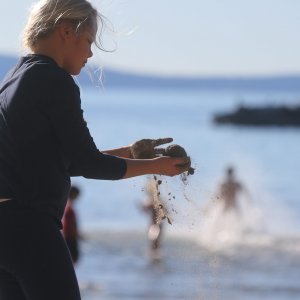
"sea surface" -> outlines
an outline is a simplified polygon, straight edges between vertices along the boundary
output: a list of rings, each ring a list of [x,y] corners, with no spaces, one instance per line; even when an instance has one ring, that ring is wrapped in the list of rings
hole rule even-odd
[[[300,93],[274,90],[237,90],[124,89],[88,88],[82,87],[82,104],[86,121],[99,149],[105,150],[129,144],[143,138],[174,137],[174,142],[183,146],[191,157],[196,174],[188,176],[186,182],[180,177],[161,177],[161,194],[172,220],[172,225],[164,222],[161,252],[159,258],[150,254],[146,231],[151,218],[139,208],[145,199],[145,186],[148,176],[118,181],[100,181],[74,177],[72,182],[81,188],[81,198],[76,205],[82,237],[81,244],[81,258],[76,268],[83,300],[148,299],[168,300],[175,299],[202,300],[258,300],[262,299],[283,300],[300,299],[300,129],[291,127],[239,127],[232,125],[215,125],[212,120],[215,113],[230,111],[241,105],[291,105],[300,104]],[[247,195],[240,194],[240,211],[224,214],[216,195],[218,187],[224,176],[225,169],[228,165],[235,167],[236,177],[248,191]]]

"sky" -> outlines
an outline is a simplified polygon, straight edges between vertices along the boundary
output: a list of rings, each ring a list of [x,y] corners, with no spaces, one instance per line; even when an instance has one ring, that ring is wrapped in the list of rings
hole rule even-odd
[[[115,51],[106,53],[95,50],[93,61],[102,66],[124,71],[160,75],[189,76],[232,76],[273,75],[300,74],[300,0],[294,0],[146,0],[91,0],[92,4],[109,19],[114,31],[106,31],[104,41],[107,48]],[[12,0],[10,1],[0,1],[0,18],[1,22],[0,31],[1,40],[0,47],[0,54],[21,55],[20,34],[25,24],[30,6],[35,2],[31,0]]]

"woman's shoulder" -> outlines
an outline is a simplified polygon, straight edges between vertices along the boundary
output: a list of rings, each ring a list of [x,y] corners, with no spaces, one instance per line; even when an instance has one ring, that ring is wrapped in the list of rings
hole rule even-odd
[[[57,65],[55,61],[51,58],[43,55],[30,55],[23,57],[21,65],[20,70],[23,74],[24,77],[29,79],[33,82],[38,83],[43,85],[55,85],[56,87],[60,87],[65,85],[70,86],[77,86],[72,76],[64,70]]]
[[[54,81],[58,83],[66,81],[75,84],[75,83],[71,75],[57,65],[57,64],[52,58],[42,55],[30,55],[23,58],[24,62],[23,63],[24,69],[27,73],[28,76],[33,76],[37,79],[44,80],[49,80]]]

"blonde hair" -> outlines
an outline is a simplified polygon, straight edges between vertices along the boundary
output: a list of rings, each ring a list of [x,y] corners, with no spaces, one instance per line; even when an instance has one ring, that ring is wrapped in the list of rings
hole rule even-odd
[[[94,42],[99,49],[104,50],[101,41],[100,36],[105,24],[105,19],[91,4],[91,3],[85,0],[41,0],[34,5],[29,16],[27,23],[23,32],[23,46],[32,50],[37,42],[39,40],[48,36],[60,22],[66,20],[71,22],[78,32],[87,26],[91,27],[96,25],[97,30],[99,27],[98,39]]]

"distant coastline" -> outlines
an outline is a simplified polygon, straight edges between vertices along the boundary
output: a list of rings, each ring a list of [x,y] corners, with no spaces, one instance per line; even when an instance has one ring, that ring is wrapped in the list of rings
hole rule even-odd
[[[190,78],[182,77],[151,76],[151,75],[129,73],[103,68],[102,83],[105,87],[140,88],[176,89],[229,90],[237,91],[242,90],[267,90],[300,91],[300,74],[296,75],[253,76],[249,77],[243,76],[228,77],[224,76],[218,76]],[[97,83],[99,76],[95,70],[98,69],[91,66],[91,71],[83,71],[78,77],[78,82],[83,86],[96,86],[100,84]],[[18,58],[11,56],[0,55],[0,81],[1,81],[9,69],[17,62]],[[92,76],[88,73],[93,74],[97,74]]]

